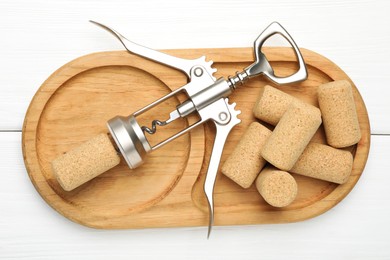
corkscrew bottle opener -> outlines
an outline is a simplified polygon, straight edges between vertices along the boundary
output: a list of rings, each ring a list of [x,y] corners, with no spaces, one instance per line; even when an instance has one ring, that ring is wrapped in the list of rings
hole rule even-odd
[[[286,84],[301,81],[307,79],[307,70],[302,56],[295,42],[285,29],[277,22],[271,23],[258,37],[254,43],[254,50],[255,62],[233,76],[228,77],[228,79],[220,78],[216,80],[212,75],[217,71],[212,67],[212,61],[206,62],[204,56],[193,60],[183,59],[150,49],[132,42],[116,31],[98,22],[92,21],[91,22],[107,30],[120,40],[123,45],[129,52],[162,64],[183,72],[187,77],[188,83],[183,86],[126,117],[116,116],[108,121],[108,128],[121,153],[132,170],[143,163],[147,154],[161,147],[206,122],[211,122],[215,125],[216,133],[204,185],[204,192],[208,202],[209,214],[209,220],[208,237],[210,234],[214,219],[214,212],[213,191],[223,149],[227,138],[232,128],[241,122],[237,116],[242,112],[235,109],[236,103],[229,104],[228,96],[239,86],[243,85],[248,79],[262,74],[276,84]],[[276,76],[272,67],[261,50],[264,43],[267,39],[276,34],[282,35],[292,46],[296,56],[299,67],[297,72],[287,77],[280,77]],[[185,93],[188,99],[176,107],[170,114],[168,119],[164,121],[158,120],[153,120],[151,128],[139,125],[137,121],[138,116],[179,93]],[[193,113],[197,113],[200,120],[154,146],[150,146],[146,134],[154,134],[157,130],[157,126],[164,126],[179,118],[184,118]]]

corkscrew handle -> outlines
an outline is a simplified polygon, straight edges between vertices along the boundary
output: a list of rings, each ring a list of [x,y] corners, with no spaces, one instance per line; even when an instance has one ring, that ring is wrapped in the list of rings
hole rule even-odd
[[[213,103],[203,111],[200,113],[207,114],[214,124],[216,128],[216,133],[206,176],[204,186],[204,191],[206,198],[208,202],[209,211],[209,215],[208,238],[210,235],[211,231],[214,221],[214,203],[213,194],[219,166],[225,143],[227,138],[234,126],[240,123],[241,121],[237,116],[242,112],[235,109],[236,103],[230,104],[228,102],[228,98],[221,99]]]
[[[215,70],[211,68],[212,62],[205,62],[205,56],[195,59],[185,59],[169,55],[165,53],[148,48],[139,44],[133,42],[129,40],[117,31],[105,25],[95,21],[90,20],[90,22],[106,30],[116,37],[122,44],[128,52],[170,67],[183,72],[190,81],[191,79],[191,72],[194,66],[198,65],[202,65],[209,68],[210,73],[214,72]]]
[[[272,81],[277,84],[288,84],[306,80],[308,76],[307,69],[302,55],[298,47],[293,39],[287,31],[277,22],[273,22],[258,36],[254,43],[254,51],[255,61],[241,72],[239,72],[234,76],[229,77],[228,81],[230,86],[234,89],[239,85],[242,85],[250,78],[261,75],[265,75],[267,77]],[[276,76],[273,69],[271,65],[264,54],[261,50],[266,40],[273,36],[273,35],[278,34],[284,37],[290,44],[294,51],[299,67],[298,71],[291,75],[286,77],[280,77]]]
[[[256,76],[260,74],[263,74],[269,78],[269,79],[278,84],[285,84],[292,83],[304,80],[307,78],[307,72],[303,57],[298,47],[291,36],[289,34],[279,23],[273,22],[261,33],[254,43],[254,50],[256,61],[251,65],[245,69],[249,76],[250,77]],[[273,70],[265,56],[261,51],[261,49],[266,40],[276,34],[278,34],[284,37],[291,45],[293,49],[297,59],[299,67],[298,71],[291,75],[286,77],[279,77],[275,75]]]

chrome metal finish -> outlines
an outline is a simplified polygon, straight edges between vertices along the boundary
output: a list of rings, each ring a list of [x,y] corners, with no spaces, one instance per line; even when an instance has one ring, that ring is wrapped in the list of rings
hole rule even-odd
[[[261,33],[255,41],[254,44],[255,62],[246,68],[244,70],[249,77],[249,78],[263,74],[269,78],[269,79],[278,84],[285,84],[292,83],[300,81],[307,79],[307,72],[303,57],[298,47],[292,38],[286,30],[277,22],[273,22]],[[291,45],[295,53],[299,66],[299,68],[297,72],[287,77],[279,77],[275,76],[274,72],[271,66],[265,56],[261,51],[261,49],[266,40],[276,34],[278,34],[284,37]]]
[[[213,74],[216,70],[211,68],[213,61],[206,62],[205,55],[197,59],[193,60],[184,59],[176,57],[154,50],[135,43],[129,40],[122,35],[118,32],[111,28],[95,21],[90,20],[90,22],[94,24],[99,26],[108,31],[116,37],[129,52],[168,66],[181,71],[185,73],[190,80],[191,76],[191,71],[194,65],[198,65],[202,66],[208,70],[209,74]]]
[[[129,52],[171,67],[181,71],[187,75],[189,82],[185,85],[135,112],[130,117],[115,117],[108,122],[109,129],[122,154],[131,168],[135,168],[143,162],[146,154],[157,149],[192,130],[207,121],[213,122],[216,128],[216,134],[204,186],[204,191],[209,205],[209,224],[208,235],[209,237],[214,220],[214,213],[213,192],[217,173],[224,145],[229,134],[233,127],[242,121],[236,117],[242,112],[235,110],[235,103],[229,105],[227,97],[239,86],[244,85],[248,79],[260,75],[264,75],[277,84],[293,83],[307,78],[307,71],[301,54],[297,46],[291,37],[281,25],[275,22],[266,28],[254,43],[255,62],[226,80],[222,77],[216,81],[212,74],[217,70],[211,68],[212,61],[206,62],[204,57],[192,60],[188,60],[171,56],[142,46],[130,41],[116,31],[102,24],[90,21],[107,30],[120,40],[123,45]],[[299,70],[294,74],[285,78],[276,77],[272,67],[261,50],[265,40],[276,34],[280,34],[290,43],[294,50],[299,64]],[[169,119],[165,121],[153,120],[151,128],[139,126],[135,118],[143,113],[174,96],[180,93],[187,93],[188,99],[179,105],[169,114]],[[164,126],[177,119],[185,117],[195,112],[199,114],[200,120],[152,147],[148,143],[144,133],[155,134],[158,126]]]
[[[149,134],[154,134],[157,130],[157,125],[160,126],[165,126],[167,124],[166,121],[154,120],[152,122],[152,127],[150,128],[146,126],[142,126],[141,128],[143,131],[148,133]]]
[[[223,78],[219,78],[216,82],[209,86],[205,87],[203,87],[203,89],[197,93],[191,96],[191,99],[195,107],[198,111],[205,107],[210,105],[211,104],[215,101],[221,98],[227,97],[232,93],[232,89],[230,88],[228,82]]]
[[[152,150],[150,145],[147,140],[142,130],[139,126],[134,116],[125,117],[117,116],[108,121],[107,125],[109,130],[121,153],[125,159],[129,167],[133,169],[141,165],[144,161],[146,154]]]
[[[190,114],[196,110],[194,103],[193,104],[192,100],[188,99],[177,107],[176,112],[177,110],[181,117],[185,117]]]
[[[298,47],[292,38],[286,30],[277,22],[274,22],[266,28],[257,38],[254,43],[254,48],[255,62],[248,66],[241,72],[237,72],[235,76],[230,76],[228,79],[228,83],[230,87],[234,90],[237,86],[241,86],[245,84],[248,79],[256,76],[263,75],[267,77],[272,81],[277,84],[286,84],[293,83],[301,81],[306,80],[308,75],[304,60],[300,51]],[[264,54],[262,53],[261,49],[266,40],[276,34],[281,34],[291,45],[293,49],[299,65],[298,71],[293,74],[287,77],[279,77],[275,75],[272,67]]]
[[[146,126],[142,126],[141,129],[149,134],[155,134],[157,130],[157,126],[164,126],[181,117],[180,112],[179,114],[178,110],[175,110],[170,113],[170,117],[166,121],[154,120],[152,122],[152,128],[150,128]]]
[[[214,212],[213,193],[217,174],[224,146],[228,136],[233,127],[240,123],[241,121],[237,116],[242,112],[235,109],[236,103],[229,105],[228,102],[228,98],[222,98],[212,104],[201,111],[200,114],[202,117],[206,117],[212,120],[216,128],[216,133],[211,155],[209,164],[204,185],[204,191],[208,202],[209,210],[209,217],[208,238],[211,232],[214,220]]]
[[[179,132],[152,147],[152,151],[156,150],[159,148],[160,148],[168,143],[185,134],[189,132],[193,129],[200,125],[201,125],[207,121],[208,120],[201,120],[191,125]]]
[[[181,116],[178,111],[177,109],[173,111],[170,114],[170,115],[169,119],[165,121],[166,123],[167,124],[168,124],[173,121],[181,117]]]
[[[228,81],[229,87],[233,90],[235,90],[238,84],[240,86],[244,85],[249,78],[249,75],[244,71],[241,72],[236,72],[236,75],[234,76],[230,76],[228,77]]]

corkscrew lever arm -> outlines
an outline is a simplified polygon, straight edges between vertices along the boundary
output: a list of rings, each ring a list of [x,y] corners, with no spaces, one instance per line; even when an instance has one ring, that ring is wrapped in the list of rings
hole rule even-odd
[[[205,179],[204,188],[204,192],[208,203],[209,213],[208,238],[211,232],[214,221],[214,199],[213,197],[215,184],[219,166],[225,143],[229,134],[233,128],[242,121],[236,116],[242,112],[235,109],[236,103],[230,104],[228,102],[228,98],[221,98],[201,111],[199,115],[206,114],[210,117],[216,128],[216,132],[213,146],[208,168]]]
[[[138,44],[129,40],[124,36],[115,30],[105,25],[95,21],[90,20],[90,22],[106,30],[116,37],[120,41],[127,51],[131,53],[154,61],[170,67],[175,69],[181,71],[186,74],[187,78],[190,79],[191,77],[191,69],[197,64],[203,64],[205,61],[205,56],[193,60],[185,59],[169,55],[146,47]]]

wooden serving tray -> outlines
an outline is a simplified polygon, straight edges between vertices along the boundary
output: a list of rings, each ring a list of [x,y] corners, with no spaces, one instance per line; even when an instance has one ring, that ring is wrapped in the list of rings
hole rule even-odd
[[[32,183],[47,203],[64,216],[76,222],[90,227],[110,229],[117,228],[171,227],[188,226],[208,226],[208,212],[203,194],[203,182],[211,150],[214,131],[210,125],[205,125],[150,154],[145,164],[134,170],[130,170],[123,160],[120,165],[71,192],[63,191],[53,176],[50,163],[53,159],[101,132],[107,132],[106,121],[118,114],[126,116],[186,83],[186,77],[177,71],[122,51],[90,54],[74,60],[60,68],[45,81],[32,100],[24,121],[22,144],[25,164]],[[253,185],[248,189],[243,189],[221,174],[218,175],[214,193],[215,205],[215,225],[229,225],[294,222],[304,220],[323,213],[341,201],[352,189],[362,173],[367,159],[370,143],[370,125],[365,105],[357,89],[353,86],[354,95],[362,134],[359,144],[348,148],[354,155],[353,172],[347,183],[340,185],[293,174],[298,184],[299,190],[297,198],[290,206],[280,209],[274,208],[265,203]],[[309,103],[317,106],[316,89],[320,84],[334,80],[347,79],[352,82],[344,72],[329,60],[316,53],[303,49],[302,53],[308,68],[309,78],[298,85],[274,86]],[[252,48],[226,49],[170,50],[166,53],[185,58],[196,58],[203,55],[214,61],[214,67],[218,69],[216,77],[228,77],[253,62]],[[251,80],[231,95],[230,102],[237,102],[237,108],[241,110],[242,123],[234,128],[227,141],[222,159],[222,164],[235,146],[248,125],[255,120],[251,111],[261,88],[267,84],[272,84],[260,76]],[[263,48],[265,53],[278,75],[292,74],[297,68],[291,48]],[[141,118],[141,124],[149,125],[153,119],[166,119],[170,111],[185,98],[181,97],[171,99]],[[158,128],[158,134],[149,137],[152,143],[165,139],[189,124],[186,120],[178,120],[171,125]],[[315,142],[325,142],[323,129],[321,127],[314,137]]]

